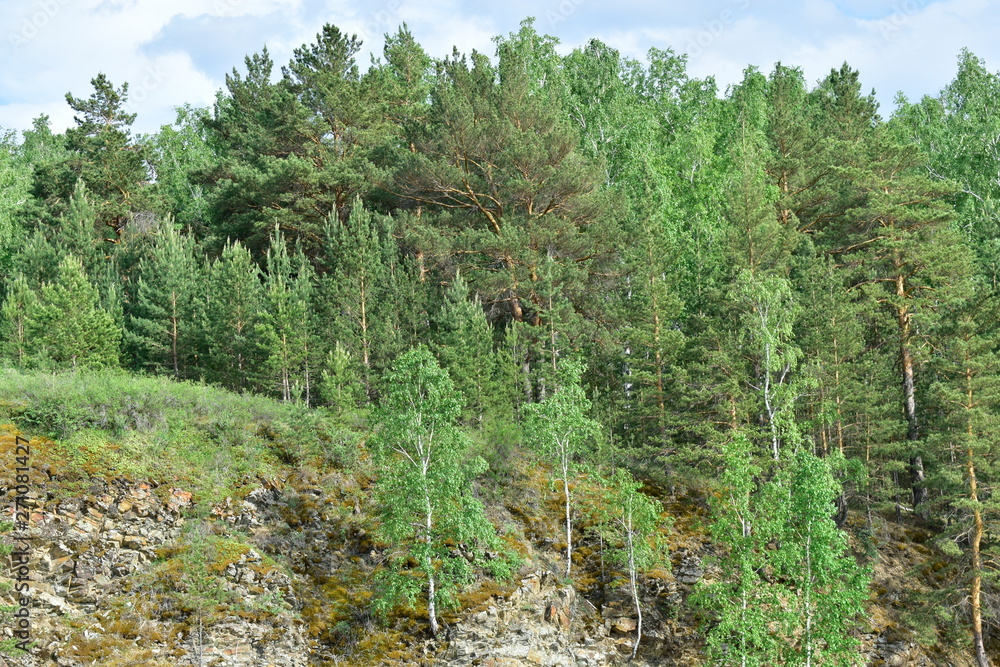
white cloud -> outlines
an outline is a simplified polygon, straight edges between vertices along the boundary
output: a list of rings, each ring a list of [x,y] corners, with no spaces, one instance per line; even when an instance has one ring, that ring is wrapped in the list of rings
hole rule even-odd
[[[690,53],[690,73],[699,76],[714,75],[722,87],[739,81],[748,63],[768,73],[776,61],[802,67],[810,84],[846,60],[860,71],[866,88],[875,87],[887,113],[896,90],[903,89],[911,98],[938,91],[954,76],[957,53],[966,45],[994,70],[1000,63],[1000,45],[995,41],[1000,19],[988,0],[809,0],[793,5],[775,0],[712,0],[700,3],[664,3],[651,0],[622,0],[614,6],[589,0],[545,0],[531,4],[524,0],[485,5],[459,0],[174,0],[6,0],[0,4],[0,54],[6,65],[0,72],[0,126],[25,129],[40,112],[49,114],[57,131],[73,122],[63,95],[89,96],[91,78],[102,71],[116,84],[129,81],[139,131],[151,131],[173,118],[172,108],[186,102],[209,105],[228,71],[266,43],[278,68],[286,62],[294,48],[312,41],[326,21],[366,41],[358,64],[366,68],[371,53],[381,55],[382,35],[405,22],[431,56],[447,56],[455,45],[465,54],[474,49],[493,55],[492,36],[517,30],[520,19],[529,14],[537,17],[536,29],[560,37],[565,52],[595,36],[629,56],[643,59],[651,46]]]

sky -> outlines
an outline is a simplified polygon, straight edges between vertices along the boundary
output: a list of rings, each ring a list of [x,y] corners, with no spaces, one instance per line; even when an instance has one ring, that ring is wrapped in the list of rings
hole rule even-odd
[[[689,54],[688,72],[695,77],[714,76],[721,90],[739,81],[748,64],[769,72],[777,62],[802,68],[808,82],[814,83],[845,61],[860,71],[865,90],[875,89],[883,116],[891,115],[898,90],[912,100],[938,92],[953,79],[962,47],[982,58],[991,72],[1000,68],[1000,2],[985,0],[803,0],[795,2],[764,0],[618,0],[609,3],[592,0],[506,0],[497,3],[451,0],[1,0],[0,13],[0,129],[28,130],[34,118],[46,113],[57,133],[74,124],[65,94],[88,98],[92,91],[90,80],[102,71],[116,85],[129,82],[129,110],[138,116],[132,130],[145,134],[173,121],[179,105],[210,106],[234,66],[243,72],[243,58],[267,46],[279,72],[295,48],[311,42],[326,22],[365,41],[358,62],[363,68],[381,52],[384,35],[405,22],[419,43],[434,57],[475,50],[493,55],[492,36],[516,32],[522,19],[533,15],[538,32],[556,37],[565,53],[595,38],[642,62],[651,47]]]

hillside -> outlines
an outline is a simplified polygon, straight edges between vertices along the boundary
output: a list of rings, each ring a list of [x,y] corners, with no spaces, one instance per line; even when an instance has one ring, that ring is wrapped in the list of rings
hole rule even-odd
[[[612,665],[626,662],[636,630],[636,616],[621,576],[607,560],[584,505],[577,512],[573,576],[567,579],[561,573],[560,496],[549,469],[520,447],[480,442],[492,465],[475,480],[474,491],[506,549],[518,556],[518,567],[507,580],[491,578],[481,567],[457,596],[458,607],[442,613],[443,633],[431,638],[422,607],[397,606],[380,615],[373,605],[392,545],[380,540],[367,414],[346,418],[192,384],[109,373],[27,374],[3,374],[1,451],[6,463],[2,484],[9,508],[20,493],[31,514],[27,529],[8,530],[5,544],[29,543],[31,653],[4,658],[8,665],[424,665]],[[865,665],[969,665],[966,633],[959,628],[940,591],[951,582],[947,556],[935,548],[936,529],[917,520],[851,514],[846,524],[855,558],[874,567],[870,593],[857,635]],[[708,497],[720,487],[711,481],[672,485],[666,477],[648,478],[643,490],[656,500],[667,558],[659,568],[642,573],[641,584],[644,633],[636,665],[704,665],[704,635],[713,618],[688,603],[698,583],[718,577],[718,546],[708,537]],[[17,437],[30,442],[30,474],[25,491],[14,478]],[[575,494],[599,498],[587,474],[573,476]],[[8,581],[3,601],[16,604]]]

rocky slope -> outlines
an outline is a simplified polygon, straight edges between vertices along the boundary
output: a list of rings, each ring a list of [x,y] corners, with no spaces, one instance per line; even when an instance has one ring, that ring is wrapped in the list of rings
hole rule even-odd
[[[4,658],[11,667],[98,665],[209,665],[299,667],[310,665],[429,665],[507,667],[518,665],[589,667],[624,664],[634,641],[637,620],[628,595],[602,566],[598,546],[585,534],[580,535],[574,580],[564,580],[555,572],[560,546],[549,539],[559,515],[540,477],[526,469],[506,482],[515,491],[489,505],[493,519],[524,558],[524,567],[511,583],[500,585],[484,579],[461,597],[463,611],[444,616],[445,630],[437,639],[427,636],[425,616],[404,610],[384,620],[371,616],[372,578],[384,548],[371,539],[370,481],[362,474],[333,469],[320,472],[307,466],[288,467],[281,476],[246,480],[223,500],[208,504],[172,480],[70,474],[64,464],[50,460],[40,440],[31,490],[22,499],[30,511],[30,528],[20,535],[30,544],[31,632],[35,645],[29,655]],[[644,578],[644,630],[637,665],[701,665],[699,617],[685,602],[699,579],[715,576],[703,527],[704,505],[697,497],[663,496],[664,510],[674,521],[670,532],[671,566]],[[876,565],[871,619],[861,635],[865,665],[971,665],[943,643],[928,646],[904,621],[900,606],[936,575],[937,556],[924,530],[895,526]],[[9,476],[0,480],[0,490],[12,505],[17,486]],[[16,429],[10,426],[0,440],[0,454],[9,455]],[[2,602],[15,605],[14,592],[8,589]]]

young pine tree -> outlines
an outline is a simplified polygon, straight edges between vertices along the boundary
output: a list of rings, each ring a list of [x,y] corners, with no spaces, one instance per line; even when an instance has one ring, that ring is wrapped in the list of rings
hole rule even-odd
[[[264,287],[266,308],[262,315],[260,327],[261,340],[267,354],[266,368],[272,385],[279,388],[283,401],[288,402],[301,396],[308,406],[312,399],[311,357],[315,349],[312,302],[313,292],[313,275],[311,265],[300,251],[290,258],[283,235],[277,228],[271,238],[271,246],[267,254],[267,270]]]
[[[98,292],[88,279],[79,258],[68,254],[59,265],[56,281],[42,286],[36,306],[28,314],[26,325],[31,348],[42,362],[60,368],[97,367],[116,367],[119,363],[119,347],[122,334],[113,317],[100,307]]]
[[[195,257],[193,240],[168,226],[163,235],[159,236],[150,254],[140,260],[137,298],[125,336],[133,348],[139,365],[180,378],[193,376],[197,351],[198,331],[195,306],[198,287],[202,277],[202,271]]]
[[[389,288],[392,283],[391,268],[398,250],[389,228],[390,220],[365,210],[360,200],[356,200],[347,222],[332,214],[327,221],[327,271],[321,287],[325,307],[330,349],[338,342],[354,357],[359,360],[366,395],[372,396],[374,371],[396,351],[397,333]]]
[[[260,272],[247,250],[238,242],[226,245],[220,258],[211,265],[208,271],[208,293],[202,316],[204,342],[208,356],[207,379],[240,392],[252,389],[261,366],[261,350],[259,344],[258,329],[263,309],[263,291],[259,276]]]
[[[492,331],[478,298],[470,300],[468,287],[459,272],[445,294],[445,301],[438,315],[437,355],[460,391],[465,398],[464,415],[469,421],[482,424],[486,409],[497,397],[496,377],[497,371],[493,345]]]
[[[57,221],[57,227],[52,239],[53,243],[60,255],[72,254],[79,257],[88,276],[96,277],[105,255],[103,245],[105,245],[97,230],[98,208],[91,202],[91,196],[83,180],[77,182],[69,201],[68,209]]]
[[[30,336],[31,318],[37,307],[37,295],[29,286],[24,277],[18,274],[6,286],[7,295],[0,312],[0,357],[19,368],[25,368],[29,363],[32,344]]]

